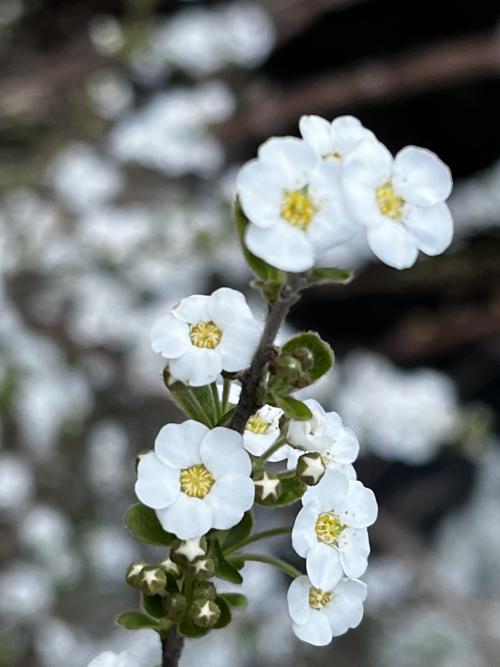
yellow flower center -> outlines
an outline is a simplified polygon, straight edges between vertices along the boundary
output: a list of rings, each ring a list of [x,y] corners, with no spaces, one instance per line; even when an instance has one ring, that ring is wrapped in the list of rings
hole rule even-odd
[[[339,517],[332,513],[328,512],[326,513],[320,514],[316,522],[315,530],[318,540],[329,545],[338,545],[338,539],[343,531],[347,528],[347,525],[342,522]]]
[[[330,603],[333,595],[332,592],[327,592],[315,587],[310,587],[309,592],[309,604],[311,608],[319,610],[323,608]]]
[[[341,160],[343,156],[342,157],[342,152],[338,149],[334,149],[336,150],[323,154],[322,157],[324,159],[330,159]]]
[[[376,188],[375,196],[380,212],[391,219],[397,221],[402,221],[406,201],[394,191],[393,185],[391,179],[382,185]]]
[[[310,225],[317,211],[317,209],[308,194],[306,188],[299,190],[284,190],[284,194],[281,209],[281,217],[291,225],[301,230],[306,231]]]
[[[198,324],[190,326],[190,338],[193,345],[200,348],[213,349],[217,347],[220,342],[223,331],[212,321],[205,322],[199,322]]]
[[[253,433],[261,435],[267,433],[270,426],[270,423],[265,420],[257,414],[254,414],[248,421],[245,428]]]
[[[200,498],[204,498],[209,492],[216,481],[210,471],[202,464],[197,464],[183,470],[182,471],[180,477],[180,485],[181,491],[191,497]]]

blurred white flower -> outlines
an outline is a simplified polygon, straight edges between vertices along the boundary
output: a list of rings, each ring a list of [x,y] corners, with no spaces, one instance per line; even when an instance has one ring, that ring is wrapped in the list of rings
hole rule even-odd
[[[110,70],[100,70],[92,74],[87,81],[87,92],[90,98],[96,113],[100,116],[107,119],[114,119],[120,116],[130,106],[133,101],[133,90],[127,79]]]
[[[105,651],[91,660],[88,667],[138,667],[137,662],[131,658],[131,656],[125,651],[119,654],[109,651]]]
[[[4,454],[0,456],[0,512],[15,513],[22,513],[24,510],[34,491],[34,481],[33,474],[29,465],[19,457],[13,454]]]
[[[111,526],[105,525],[97,525],[88,529],[83,538],[83,550],[88,559],[90,567],[99,581],[109,583],[123,580],[123,573],[129,564],[139,557],[138,545],[119,524]]]
[[[30,508],[21,521],[18,528],[19,539],[24,546],[46,558],[49,558],[57,554],[60,550],[64,549],[70,539],[71,531],[69,520],[58,510],[53,507],[40,503]]]
[[[54,591],[47,575],[43,569],[27,563],[15,562],[9,568],[0,572],[0,615],[10,619],[14,618],[27,620],[31,618],[35,620],[47,612],[54,600]]]
[[[95,425],[89,434],[87,466],[89,479],[95,493],[107,495],[129,486],[132,480],[132,471],[130,463],[129,443],[127,433],[123,425],[116,421],[103,421]]]
[[[89,27],[89,35],[94,47],[100,54],[108,56],[117,53],[122,47],[124,43],[124,37],[122,27],[117,19],[110,15],[97,15],[91,21]]]
[[[237,524],[254,502],[254,484],[250,477],[251,469],[250,458],[243,448],[242,436],[229,428],[219,427],[210,430],[199,422],[188,420],[180,424],[169,424],[162,428],[155,442],[154,451],[140,457],[138,468],[138,478],[135,489],[139,500],[156,511],[159,520],[166,531],[173,533],[183,540],[193,539],[204,535],[212,528],[225,530]]]

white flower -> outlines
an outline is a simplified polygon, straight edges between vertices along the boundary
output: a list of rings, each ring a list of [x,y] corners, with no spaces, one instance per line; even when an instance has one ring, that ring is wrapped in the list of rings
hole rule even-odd
[[[356,460],[359,450],[359,444],[355,433],[349,428],[344,426],[340,417],[335,411],[327,413],[315,399],[307,399],[303,402],[309,407],[313,415],[312,419],[305,421],[290,420],[288,428],[287,437],[289,444],[298,449],[291,450],[288,467],[292,468],[296,467],[297,461],[304,451],[321,453],[325,465],[336,464],[349,464]]]
[[[337,470],[327,470],[324,476],[317,485],[309,488],[302,498],[303,507],[297,516],[292,532],[292,543],[295,550],[300,556],[307,559],[307,571],[312,581],[316,583],[316,578],[320,576],[334,582],[339,576],[339,563],[347,576],[355,578],[361,576],[366,569],[368,556],[370,551],[368,539],[367,527],[375,522],[377,514],[377,504],[373,492],[357,480],[350,480]]]
[[[244,447],[247,451],[256,456],[260,456],[273,445],[280,436],[280,429],[279,422],[283,412],[281,409],[267,405],[263,405],[247,422],[243,436]],[[272,454],[268,460],[272,462],[280,461],[286,459],[290,452],[291,448],[284,444]]]
[[[367,240],[372,250],[380,260],[393,267],[400,269],[408,268],[415,263],[419,250],[428,255],[441,254],[451,243],[453,232],[453,220],[445,201],[451,193],[452,179],[448,167],[431,151],[411,146],[403,148],[394,159],[389,151],[379,142],[365,141],[346,159],[343,170],[343,186],[350,212],[355,219],[367,228]]]
[[[138,667],[138,663],[125,651],[119,654],[117,654],[111,651],[106,651],[93,658],[87,667]]]
[[[251,465],[249,456],[243,449],[242,436],[229,428],[218,427],[211,430],[196,421],[188,420],[181,424],[168,424],[159,431],[153,451],[141,456],[138,467],[138,477],[135,488],[139,500],[156,511],[157,517],[165,530],[173,533],[182,540],[190,540],[204,535],[212,528],[227,529],[237,524],[254,502],[254,484],[250,477]]]
[[[325,590],[314,586],[307,576],[299,576],[291,583],[287,596],[289,613],[293,623],[293,632],[301,640],[317,646],[323,646],[329,644],[332,638],[343,634],[351,628],[357,627],[363,618],[363,602],[366,596],[366,586],[362,581],[347,579],[342,579],[333,589]]]
[[[291,137],[269,139],[259,148],[258,157],[242,167],[238,177],[238,193],[243,210],[250,222],[245,235],[245,242],[250,251],[270,264],[284,271],[300,272],[312,268],[318,255],[333,246],[346,242],[359,232],[359,227],[352,223],[346,212],[339,180],[335,171],[331,170],[326,162],[321,163],[312,149],[300,139]]]
[[[303,139],[319,158],[330,161],[334,164],[341,166],[347,156],[363,142],[369,140],[376,141],[375,135],[363,126],[357,118],[348,115],[338,117],[330,122],[321,117],[313,115],[305,115],[300,118],[299,127]]]
[[[151,333],[152,349],[169,360],[169,370],[176,379],[193,386],[205,385],[215,381],[222,370],[233,372],[241,371],[249,365],[257,347],[261,332],[261,326],[254,318],[243,296],[240,292],[227,288],[221,288],[209,295],[194,295],[181,300],[168,315],[161,318],[153,325]]]

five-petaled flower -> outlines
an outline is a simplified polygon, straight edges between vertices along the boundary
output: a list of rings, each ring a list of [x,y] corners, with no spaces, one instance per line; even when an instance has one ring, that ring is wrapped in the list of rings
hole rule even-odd
[[[246,425],[243,435],[244,447],[250,453],[256,456],[262,456],[278,439],[281,435],[280,426],[279,422],[284,412],[279,408],[265,405],[251,416]],[[284,444],[270,455],[268,461],[275,462],[287,459],[291,449],[288,445]]]
[[[335,118],[332,122],[315,115],[305,115],[300,118],[299,129],[304,140],[321,160],[325,160],[340,167],[348,156],[364,141],[377,141],[374,134],[363,126],[357,118],[348,115]]]
[[[169,424],[161,429],[156,439],[153,451],[141,456],[138,466],[138,477],[135,488],[137,496],[142,503],[154,509],[160,522],[165,530],[174,534],[182,540],[190,540],[206,534],[211,528],[228,529],[237,524],[254,502],[254,484],[250,477],[251,469],[250,457],[243,448],[242,436],[235,431],[224,427],[218,427],[211,430],[196,421],[188,420],[180,424]]]
[[[216,380],[222,370],[233,372],[241,371],[249,365],[258,344],[262,328],[254,317],[241,292],[227,288],[221,288],[209,295],[193,295],[183,299],[171,309],[170,313],[156,321],[152,328],[151,337],[153,351],[160,353],[168,360],[169,370],[173,377],[182,382],[194,386],[200,386],[208,384]]]
[[[292,581],[287,596],[289,613],[293,623],[293,630],[296,636],[304,641],[317,646],[324,646],[331,642],[332,638],[343,634],[351,628],[357,627],[362,620],[363,612],[363,602],[366,596],[366,585],[361,581],[349,579],[343,579],[330,588],[324,589],[314,586],[307,576],[300,576]]]

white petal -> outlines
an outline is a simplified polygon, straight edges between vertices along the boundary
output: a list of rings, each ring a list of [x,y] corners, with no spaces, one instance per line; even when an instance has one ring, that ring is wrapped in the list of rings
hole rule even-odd
[[[353,527],[364,528],[373,524],[376,520],[378,512],[378,505],[374,494],[372,490],[367,488],[359,481],[352,479],[349,483],[349,488],[342,504],[342,508],[338,507],[337,510],[344,522]]]
[[[340,550],[341,561],[346,575],[352,578],[358,578],[366,571],[370,549],[367,530],[363,528],[346,528],[342,535],[342,542]]]
[[[335,437],[335,441],[332,450],[332,455],[335,462],[348,464],[355,461],[359,453],[359,442],[354,432],[351,428],[343,427],[339,433]]]
[[[266,434],[259,434],[245,429],[243,436],[244,444],[245,449],[250,453],[256,456],[261,456],[275,441],[280,434],[274,431]]]
[[[388,219],[384,221],[368,227],[367,232],[367,239],[371,249],[378,258],[383,262],[397,269],[403,269],[411,267],[415,262],[418,255],[418,250],[413,239],[402,223]]]
[[[157,457],[153,451],[140,457],[137,471],[138,477],[135,486],[135,492],[139,500],[147,506],[156,509],[165,508],[174,502],[177,498],[180,492],[179,473],[163,464]]]
[[[308,182],[310,173],[317,164],[317,157],[309,146],[303,141],[295,137],[280,137],[269,139],[260,146],[258,153],[259,159],[274,166],[281,175],[284,180],[283,187],[289,189],[294,189],[303,187]]]
[[[317,485],[309,488],[305,493],[302,499],[303,504],[313,503],[319,511],[329,511],[335,508],[342,503],[347,493],[349,485],[349,480],[340,471],[329,469]]]
[[[274,166],[266,164],[259,160],[252,160],[243,166],[238,175],[238,193],[243,210],[248,219],[254,224],[260,227],[268,227],[274,225],[279,218],[282,202],[284,185],[282,175]]]
[[[313,546],[318,543],[315,531],[315,526],[318,515],[318,512],[314,504],[311,503],[304,506],[297,515],[292,531],[291,539],[293,548],[299,556],[305,558]]]
[[[313,586],[325,591],[331,591],[338,583],[341,579],[344,573],[340,558],[339,551],[335,548],[322,543],[317,543],[312,547],[307,556],[307,573]]]
[[[171,373],[175,378],[184,383],[193,386],[202,386],[210,383],[216,380],[223,368],[222,356],[218,348],[212,349],[199,348],[195,346],[191,345],[190,350],[178,358],[171,360],[169,364],[169,369]]]
[[[266,229],[262,229],[253,225],[248,226],[245,238],[246,245],[251,252],[271,265],[284,271],[297,272],[302,272],[312,267],[314,263],[314,253],[312,245],[307,236],[304,232],[281,220],[274,226]]]
[[[450,170],[434,153],[429,150],[412,146],[408,146],[400,151],[395,158],[394,165],[393,183],[396,191],[409,202],[421,206],[431,206],[445,201],[450,195],[453,184]]]
[[[273,462],[278,462],[283,460],[288,459],[290,450],[291,449],[288,445],[284,445],[276,450],[268,459],[268,461]]]
[[[310,583],[308,577],[303,575],[294,579],[290,585],[287,594],[287,600],[289,613],[291,618],[294,623],[303,624],[307,622],[312,611],[309,605],[309,595]]]
[[[345,115],[336,118],[332,121],[330,130],[331,142],[333,146],[341,151],[343,157],[356,148],[361,142],[366,140],[377,141],[374,134],[363,126],[357,118],[349,115]]]
[[[324,646],[330,643],[332,639],[332,633],[328,617],[323,611],[311,610],[317,613],[311,613],[307,622],[302,625],[294,624],[292,627],[294,633],[301,640],[316,646]]]
[[[155,452],[159,460],[166,465],[172,468],[179,470],[201,463],[200,446],[204,436],[209,430],[205,425],[193,420],[188,420],[180,424],[176,424],[172,423],[165,426],[161,429],[155,441]]]
[[[209,312],[209,307],[210,297],[205,295],[192,295],[181,300],[172,310],[173,316],[180,321],[190,324],[194,324],[201,322],[209,321],[210,317]]]
[[[324,609],[329,619],[333,636],[338,636],[345,633],[348,629],[357,627],[361,621],[363,616],[363,607],[362,603],[358,598],[335,591],[334,597],[330,604]]]
[[[411,207],[408,217],[405,223],[406,227],[416,246],[423,252],[430,256],[438,255],[448,248],[453,238],[453,220],[447,204],[438,204],[428,208],[423,208],[415,206]]]
[[[252,318],[252,313],[243,294],[236,290],[223,287],[213,292],[210,297],[209,306],[210,320],[214,321],[218,326],[224,330],[235,321],[238,321],[247,318]]]
[[[254,318],[247,318],[233,322],[224,332],[220,343],[219,348],[223,361],[223,369],[230,372],[235,372],[243,370],[249,366],[256,350],[262,334],[262,326]]]
[[[241,435],[235,431],[231,429],[223,427],[216,427],[208,432],[203,439],[200,450],[202,460],[205,465],[217,479],[225,474],[234,474],[243,475],[249,477],[251,472],[251,462],[248,454],[243,447],[243,439]]]
[[[179,357],[189,349],[191,345],[189,335],[189,327],[184,323],[179,321],[170,314],[157,320],[154,324],[151,330],[151,345],[154,352],[162,354],[166,358],[171,359]]]
[[[291,470],[296,468],[298,461],[299,457],[304,453],[304,450],[298,449],[290,446],[287,464],[287,469]]]
[[[191,497],[181,492],[176,501],[166,509],[157,510],[156,514],[161,524],[166,531],[173,533],[181,540],[195,539],[204,535],[213,527],[212,520],[212,512],[208,504],[201,499]]]
[[[350,595],[348,596],[356,597],[359,601],[363,602],[366,598],[367,592],[367,585],[363,582],[359,580],[355,579],[344,579],[336,586],[336,593]]]
[[[299,121],[299,128],[301,135],[306,143],[310,146],[317,156],[321,157],[332,151],[332,145],[330,133],[331,124],[323,118],[315,115],[303,115]]]
[[[344,185],[352,181],[356,182],[366,188],[372,189],[388,180],[392,176],[393,159],[391,154],[388,150],[381,142],[370,140],[365,140],[346,158],[344,165]]]
[[[216,480],[216,481],[210,492],[206,497],[206,502],[212,508],[213,524],[213,528],[224,530],[228,529],[236,525],[242,518],[244,513],[252,507],[254,501],[255,491],[254,483],[250,477],[237,474],[227,474]]]

